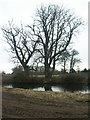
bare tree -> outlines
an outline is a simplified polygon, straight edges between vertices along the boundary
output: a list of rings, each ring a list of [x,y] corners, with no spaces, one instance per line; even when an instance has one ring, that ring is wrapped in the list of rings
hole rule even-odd
[[[78,28],[83,24],[80,18],[74,17],[76,16],[72,13],[70,13],[70,10],[66,10],[62,7],[60,7],[56,5],[50,5],[46,7],[45,6],[41,6],[38,10],[37,8],[37,15],[32,26],[28,25],[28,26],[32,32],[32,35],[37,37],[39,41],[39,42],[37,50],[41,55],[44,60],[45,70],[45,79],[46,81],[50,81],[52,76],[53,72],[55,69],[56,62],[60,59],[61,54],[65,51],[69,45],[73,36],[78,32]],[[52,70],[51,68],[52,66]]]
[[[70,60],[70,73],[72,73],[74,69],[73,69],[76,63],[80,63],[82,61],[80,59],[76,58],[75,57],[80,53],[78,51],[74,49],[74,50],[71,51],[71,53],[70,57],[71,55]]]
[[[5,39],[6,37],[7,42],[10,47],[10,51],[12,52],[14,56],[13,58],[17,59],[22,66],[25,72],[28,73],[28,64],[30,59],[33,55],[35,51],[36,46],[36,42],[33,41],[25,27],[24,28],[22,24],[21,27],[17,27],[12,23],[14,22],[9,22],[8,26],[3,27],[2,29]]]
[[[59,64],[60,63],[63,67],[63,71],[65,74],[66,70],[67,63],[70,59],[70,55],[69,50],[68,52],[67,50],[63,52],[60,58]]]

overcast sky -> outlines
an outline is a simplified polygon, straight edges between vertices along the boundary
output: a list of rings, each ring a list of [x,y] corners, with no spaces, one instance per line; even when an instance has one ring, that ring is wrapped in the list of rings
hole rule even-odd
[[[1,29],[2,26],[7,24],[9,20],[11,20],[13,19],[16,24],[23,22],[21,23],[25,24],[29,24],[31,21],[31,17],[35,15],[36,9],[38,7],[42,4],[49,5],[47,4],[52,4],[63,5],[65,8],[70,9],[75,12],[76,15],[80,17],[87,23],[88,23],[88,2],[90,0],[0,0],[0,71],[4,71],[8,73],[12,71],[11,70],[15,65],[11,62],[11,58],[10,53],[6,52],[5,48],[6,49],[8,48],[7,44],[5,44]],[[75,49],[79,52],[79,56],[77,56],[81,59],[82,63],[80,65],[80,69],[88,68],[88,24],[81,30],[81,31],[78,36],[74,38],[74,42],[73,47]]]

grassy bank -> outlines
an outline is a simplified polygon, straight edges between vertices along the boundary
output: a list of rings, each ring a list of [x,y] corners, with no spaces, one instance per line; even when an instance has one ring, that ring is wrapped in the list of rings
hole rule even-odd
[[[72,73],[70,74],[65,74],[53,75],[52,80],[49,84],[88,84],[88,73]],[[17,76],[9,75],[3,75],[2,79],[3,83],[3,84],[7,84],[11,83],[16,84],[20,83],[25,84],[25,83],[28,84],[28,83],[33,84],[43,84],[45,79],[44,76],[45,75],[39,75],[35,76],[35,75],[29,77],[29,79],[26,78],[28,77],[23,74],[18,74]]]
[[[24,118],[28,117],[27,118],[62,118],[84,118],[84,120],[87,120],[88,116],[88,102],[90,102],[90,99],[89,94],[73,93],[67,93],[69,92],[64,93],[46,92],[37,92],[25,89],[18,89],[12,88],[14,89],[9,89],[3,88],[3,92],[2,107],[3,117],[5,118],[9,117],[10,118],[20,118],[20,117]]]

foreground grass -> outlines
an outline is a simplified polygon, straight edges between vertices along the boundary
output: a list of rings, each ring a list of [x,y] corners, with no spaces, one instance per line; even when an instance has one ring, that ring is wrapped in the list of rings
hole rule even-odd
[[[48,92],[39,92],[26,89],[13,88],[11,89],[3,88],[3,100],[2,104],[3,110],[2,108],[3,116],[4,118],[8,118],[6,117],[13,118],[22,118],[20,117],[27,118],[25,117],[30,118],[84,118],[84,120],[86,120],[87,117],[88,119],[88,107],[90,100],[90,98],[88,97],[90,94],[72,93],[67,93],[69,92],[64,93]]]

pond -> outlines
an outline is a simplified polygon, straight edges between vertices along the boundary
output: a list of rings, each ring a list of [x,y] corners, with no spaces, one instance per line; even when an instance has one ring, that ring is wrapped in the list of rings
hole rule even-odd
[[[47,91],[60,92],[77,92],[86,93],[90,93],[90,86],[82,85],[65,85],[67,84],[59,85],[38,85],[24,84],[20,84],[16,85],[18,84],[14,85],[10,84],[8,85],[4,85],[4,87],[9,88],[19,88],[30,89],[36,91]]]

